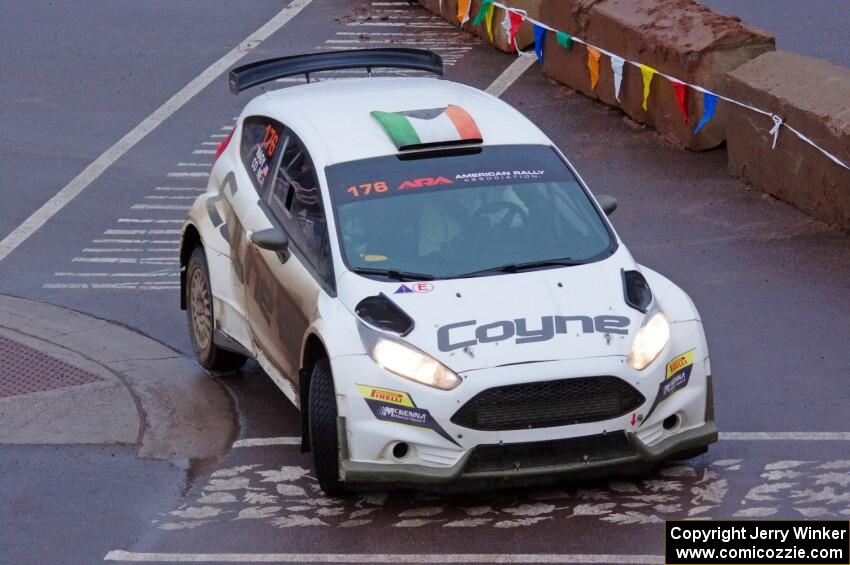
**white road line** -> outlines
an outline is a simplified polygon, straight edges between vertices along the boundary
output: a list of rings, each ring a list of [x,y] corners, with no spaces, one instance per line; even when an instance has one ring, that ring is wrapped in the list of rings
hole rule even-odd
[[[175,223],[182,224],[185,220],[165,219],[137,219],[119,218],[117,223]]]
[[[99,243],[122,244],[132,245],[141,244],[168,245],[179,245],[179,240],[177,239],[160,240],[142,239],[102,238],[101,238],[92,240],[92,243]]]
[[[191,209],[191,205],[150,204],[135,204],[131,206],[131,209],[136,210],[176,210],[187,211]]]
[[[193,151],[193,154],[198,155],[214,155],[216,151],[216,150],[209,149],[211,150],[201,149],[197,149]]]
[[[286,24],[312,2],[312,0],[292,0],[290,3],[258,29],[201,73],[96,159],[0,242],[0,262],[4,259],[93,182],[108,168],[213,81],[263,41]]]
[[[153,189],[156,191],[179,192],[205,192],[207,188],[199,187],[184,187],[162,186],[158,186]]]
[[[521,75],[537,61],[536,57],[527,56],[520,56],[500,74],[486,90],[486,92],[496,97],[500,97]]]
[[[162,200],[194,200],[198,197],[193,195],[187,196],[183,195],[175,196],[152,195],[148,195],[144,197],[145,199]]]
[[[179,167],[211,167],[213,163],[209,162],[178,162],[177,165]]]
[[[214,134],[210,135],[210,138],[216,138],[220,139],[222,138],[226,138],[228,134]],[[204,142],[203,145],[211,144],[217,146],[221,143],[219,142]]]
[[[127,230],[117,229],[109,229],[104,232],[104,235],[139,235],[143,234],[162,235],[180,235],[182,230],[172,230],[154,229],[150,230],[144,229],[131,229]]]
[[[590,554],[397,554],[306,554],[284,553],[145,553],[114,550],[106,554],[103,561],[134,562],[167,562],[196,563],[215,562],[238,563],[340,563],[344,564],[365,563],[462,564],[470,563],[509,564],[531,563],[540,564],[652,564],[663,563],[664,555]]]
[[[90,273],[68,272],[55,272],[53,276],[62,277],[83,277],[87,278],[102,277],[117,277],[122,278],[145,277],[177,277],[180,272],[170,270],[165,272],[149,272],[127,273],[123,272],[113,273]]]
[[[850,432],[721,432],[719,436],[721,440],[734,441],[839,441],[850,441]]]
[[[233,448],[252,447],[258,447],[280,445],[301,445],[301,438],[298,436],[286,436],[284,437],[254,438],[237,440],[232,446]]]
[[[83,248],[81,252],[84,253],[179,253],[179,247],[174,247],[172,248]]]
[[[230,125],[220,127],[221,131],[232,131],[234,128],[234,126]]]
[[[209,172],[168,172],[166,176],[172,178],[204,178],[209,177]]]
[[[201,143],[201,145],[208,146],[214,146],[216,147],[220,145],[220,142],[210,142],[206,141]],[[226,137],[226,134],[215,134],[213,137],[219,136],[224,137]]]

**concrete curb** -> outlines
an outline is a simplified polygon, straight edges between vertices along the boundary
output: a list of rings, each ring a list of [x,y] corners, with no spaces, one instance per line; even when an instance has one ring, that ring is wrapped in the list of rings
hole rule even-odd
[[[5,361],[32,372],[25,392],[0,398],[0,444],[137,444],[139,456],[160,459],[207,459],[225,454],[238,433],[237,420],[229,394],[193,362],[162,344],[122,326],[59,307],[14,297],[0,296],[0,336],[18,350],[17,358]],[[45,356],[53,367],[55,363],[88,373],[85,384],[65,383],[49,370],[27,365]],[[17,379],[22,376],[5,374],[0,368],[0,378]]]

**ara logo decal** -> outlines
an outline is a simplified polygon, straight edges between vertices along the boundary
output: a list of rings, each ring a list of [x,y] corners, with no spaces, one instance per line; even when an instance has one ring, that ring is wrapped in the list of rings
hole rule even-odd
[[[396,290],[394,294],[417,293],[422,293],[431,292],[434,287],[433,283],[427,282],[415,282],[417,283],[403,284]]]
[[[455,184],[452,180],[442,176],[437,177],[432,177],[418,178],[411,181],[410,180],[402,182],[399,186],[397,190],[401,191],[406,189],[428,187],[446,184]]]

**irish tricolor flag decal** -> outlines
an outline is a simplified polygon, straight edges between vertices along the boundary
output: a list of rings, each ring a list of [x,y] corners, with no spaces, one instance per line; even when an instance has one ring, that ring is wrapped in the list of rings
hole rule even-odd
[[[482,139],[481,133],[472,117],[463,109],[453,104],[445,108],[441,108],[393,113],[376,111],[370,113],[378,121],[399,150],[416,146],[447,145],[462,143],[480,143]]]

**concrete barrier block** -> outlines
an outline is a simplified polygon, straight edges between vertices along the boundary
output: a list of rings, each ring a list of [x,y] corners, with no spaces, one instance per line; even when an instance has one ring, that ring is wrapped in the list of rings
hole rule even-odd
[[[502,51],[511,52],[509,36],[502,26],[505,13],[503,9],[497,7],[494,12],[492,26],[493,39],[491,42],[484,23],[472,26],[472,22],[481,7],[481,0],[471,0],[470,19],[463,27],[463,29],[474,33],[479,37],[491,43]],[[458,0],[419,0],[420,4],[432,12],[442,17],[453,25],[459,27],[460,23],[457,18]],[[510,0],[509,5],[518,9],[525,10],[529,16],[536,19],[540,19],[540,8],[544,0]],[[533,44],[534,40],[532,26],[529,22],[524,22],[520,28],[516,41],[520,48],[523,49]]]
[[[773,137],[769,132],[773,125],[772,119],[743,108],[730,107],[727,129],[729,168],[731,173],[758,188],[790,203],[820,220],[850,232],[850,171],[838,165],[785,128],[781,128],[776,149],[771,149]],[[786,122],[845,163],[850,164],[850,70],[827,62],[783,51],[775,51],[760,56],[729,73],[728,90],[730,97],[781,116]]]
[[[693,84],[724,93],[726,73],[765,52],[776,49],[773,36],[744,25],[738,18],[715,13],[694,0],[545,0],[540,9],[540,20],[556,29],[564,31],[632,61],[639,62]],[[553,33],[547,33],[544,54],[544,68],[551,77],[591,97],[620,108],[634,120],[649,125],[664,134],[671,134],[682,145],[693,150],[706,150],[720,145],[725,139],[725,129],[728,118],[728,104],[718,104],[714,117],[697,135],[693,131],[703,112],[703,95],[688,88],[688,124],[684,122],[669,81],[657,75],[653,79],[646,112],[642,107],[643,97],[642,75],[638,67],[625,64],[619,102],[615,97],[610,59],[604,55],[600,58],[600,78],[596,88],[592,90],[587,65],[587,49],[575,42],[569,50],[559,46]]]

